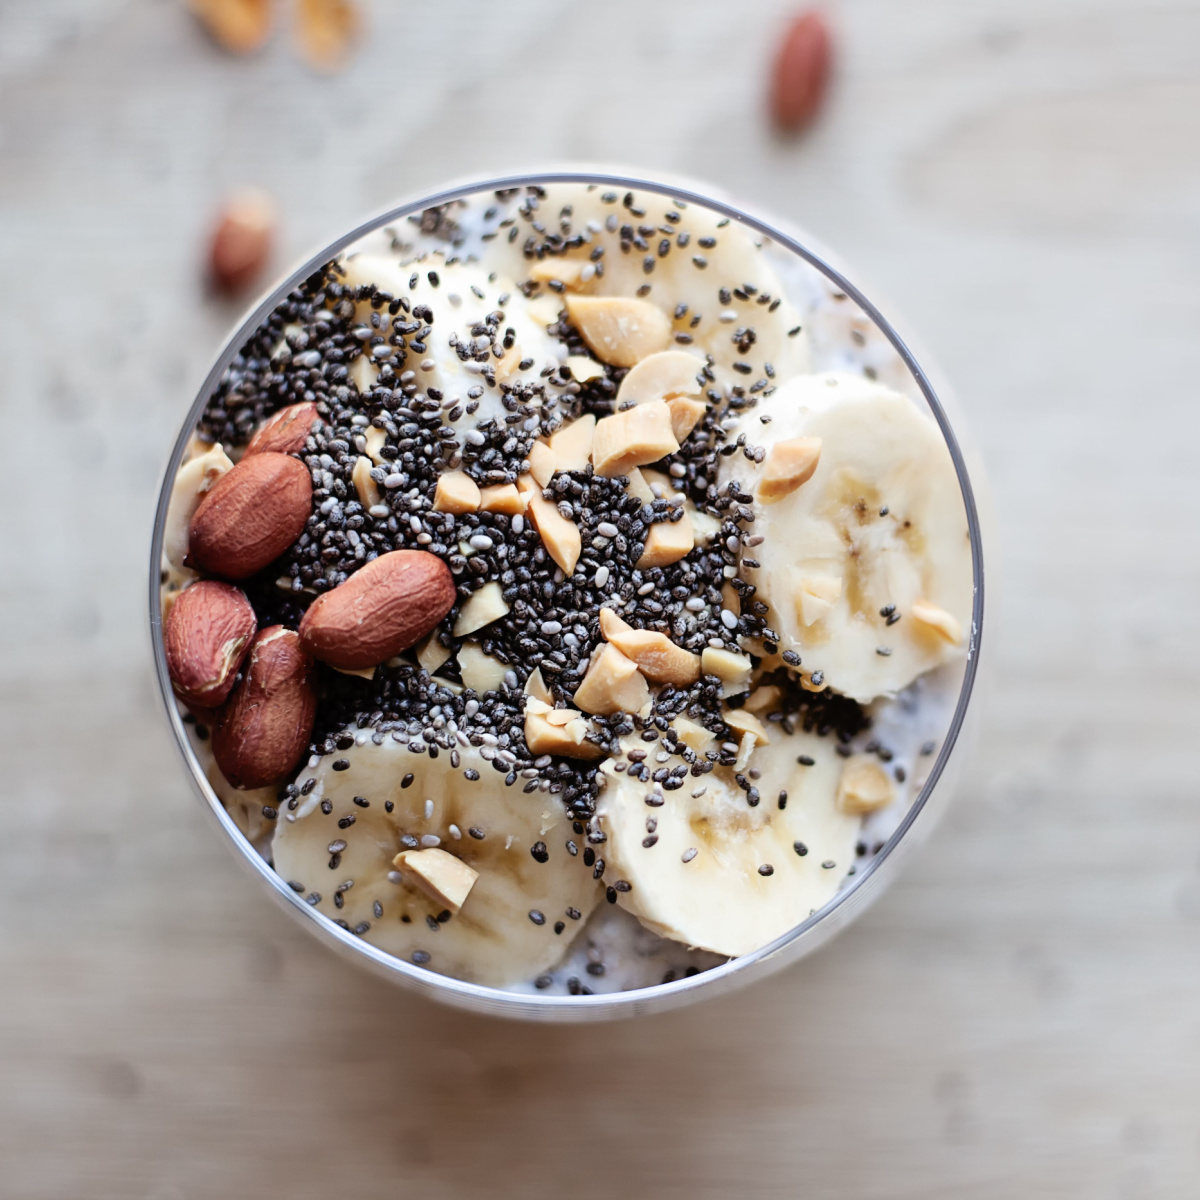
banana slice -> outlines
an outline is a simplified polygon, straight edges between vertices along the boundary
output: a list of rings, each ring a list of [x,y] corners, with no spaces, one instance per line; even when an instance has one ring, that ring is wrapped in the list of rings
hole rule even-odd
[[[949,454],[938,427],[907,397],[855,375],[834,373],[794,378],[750,411],[729,436],[746,433],[748,445],[764,446],[768,453],[762,465],[735,453],[722,471],[756,496],[754,531],[765,540],[744,552],[743,575],[772,609],[768,621],[781,636],[780,649],[799,653],[805,674],[822,671],[825,684],[863,703],[899,692],[918,676],[964,653],[971,626],[972,564],[964,502]],[[819,458],[814,473],[781,498],[762,504],[764,478],[783,455],[771,456],[775,445],[819,438]]]
[[[773,727],[770,744],[755,749],[749,762],[762,773],[754,783],[761,799],[753,808],[730,768],[717,767],[708,775],[684,778],[683,787],[672,792],[614,769],[620,760],[605,762],[606,785],[596,811],[607,836],[605,882],[616,888],[617,901],[657,933],[688,945],[731,956],[743,955],[774,940],[828,902],[854,860],[859,819],[839,812],[834,804],[841,765],[832,740],[801,733],[789,736]],[[684,760],[674,756],[653,768],[676,769]]]
[[[563,934],[554,931],[569,909],[586,918],[602,894],[590,871],[565,846],[574,836],[563,806],[555,796],[504,787],[477,751],[463,748],[458,770],[444,754],[433,760],[389,739],[377,746],[371,741],[324,759],[311,776],[316,783],[291,812],[282,807],[273,844],[275,869],[324,915],[345,925],[388,953],[448,975],[495,987],[526,980],[554,965],[568,950],[571,933],[582,925],[579,916],[567,921]],[[445,850],[479,873],[459,912],[446,918],[446,905],[433,900],[415,875],[393,865],[398,853],[435,847]],[[463,771],[478,772],[481,778],[468,781]]]
[[[558,365],[566,353],[561,343],[546,332],[546,324],[533,317],[528,300],[511,281],[466,262],[447,263],[438,251],[416,262],[402,264],[399,259],[380,254],[358,253],[344,260],[345,283],[354,287],[372,284],[398,298],[408,298],[413,309],[422,306],[434,315],[422,323],[430,329],[422,350],[411,345],[418,333],[405,335],[409,345],[406,361],[396,371],[414,370],[418,387],[441,389],[450,410],[457,400],[462,411],[452,425],[469,429],[489,418],[505,418],[499,386],[489,386],[483,368],[489,365],[498,383],[537,382],[548,364]],[[379,363],[368,350],[350,367],[360,391],[366,391],[379,376]],[[484,388],[476,410],[466,414],[466,391],[476,384]],[[386,306],[379,313],[381,320],[413,323],[417,318],[402,312],[392,319]],[[368,301],[358,303],[358,318],[367,323],[373,311]],[[497,331],[495,348],[488,337],[471,332],[480,326]],[[504,319],[489,326],[486,318],[500,310]],[[506,351],[503,340],[510,327],[513,331],[512,345]],[[502,350],[503,358],[496,357],[494,348]]]
[[[520,280],[546,274],[546,264],[584,264],[566,283],[571,291],[598,296],[640,296],[669,315],[678,346],[713,358],[715,376],[722,385],[749,387],[758,379],[789,376],[808,369],[808,344],[797,310],[783,295],[782,285],[750,230],[702,206],[678,206],[667,198],[650,192],[633,192],[627,205],[624,192],[568,184],[548,186],[531,217],[548,228],[585,236],[586,243],[561,257],[523,258],[526,236],[538,236],[527,221],[518,221],[522,236],[495,253],[508,254],[507,273]],[[623,235],[623,230],[643,242],[640,247]]]

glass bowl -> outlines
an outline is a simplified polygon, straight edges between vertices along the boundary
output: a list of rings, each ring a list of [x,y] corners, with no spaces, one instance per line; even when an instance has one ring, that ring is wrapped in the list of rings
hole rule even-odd
[[[465,183],[393,207],[340,237],[301,264],[256,304],[225,344],[186,415],[167,464],[157,504],[150,552],[149,619],[155,667],[163,705],[191,783],[223,839],[270,896],[321,942],[398,985],[455,1007],[516,1019],[569,1022],[596,1021],[667,1010],[739,988],[801,959],[842,930],[881,893],[944,807],[965,752],[963,733],[979,667],[984,601],[984,574],[979,513],[963,451],[927,373],[893,325],[812,239],[686,183],[661,182],[592,170],[549,170]],[[877,360],[882,353],[891,382],[927,408],[943,434],[958,477],[969,528],[974,594],[967,652],[948,687],[948,718],[940,746],[906,812],[867,861],[861,863],[825,906],[767,946],[694,975],[634,990],[592,995],[526,994],[482,986],[437,974],[387,954],[316,912],[260,856],[222,805],[192,747],[169,680],[162,635],[160,568],[170,489],[197,420],[242,343],[296,285],[362,237],[406,218],[472,195],[555,183],[579,183],[650,192],[710,208],[764,238],[789,291],[802,273],[809,285],[818,280],[871,332]]]

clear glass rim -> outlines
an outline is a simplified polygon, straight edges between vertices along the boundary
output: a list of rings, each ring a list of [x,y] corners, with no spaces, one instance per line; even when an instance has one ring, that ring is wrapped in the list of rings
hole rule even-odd
[[[732,978],[780,955],[863,893],[921,816],[953,753],[965,721],[978,670],[984,610],[984,567],[980,522],[972,484],[959,442],[928,376],[890,321],[844,273],[786,230],[730,202],[697,190],[691,182],[672,183],[595,169],[550,169],[461,182],[387,208],[311,255],[265,295],[231,333],[200,388],[180,430],[166,466],[155,512],[149,572],[149,627],[159,689],[176,742],[197,791],[228,836],[240,858],[251,867],[279,901],[328,944],[423,993],[465,1008],[518,1017],[597,1020],[676,1006]],[[245,339],[298,284],[365,235],[411,214],[480,193],[559,183],[579,183],[649,191],[709,208],[767,237],[807,262],[858,304],[888,340],[915,381],[949,449],[966,511],[972,557],[973,591],[972,626],[962,682],[945,738],[923,785],[900,824],[868,864],[822,908],[765,947],[690,977],[633,990],[586,996],[562,996],[516,993],[436,974],[381,951],[312,910],[256,852],[228,815],[194,754],[172,694],[161,631],[160,575],[165,522],[173,480],[196,422]]]

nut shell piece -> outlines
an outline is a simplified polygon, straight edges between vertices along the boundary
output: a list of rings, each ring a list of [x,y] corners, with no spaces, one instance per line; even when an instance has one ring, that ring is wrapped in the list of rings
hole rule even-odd
[[[333,590],[318,597],[305,613],[298,631],[306,652],[338,669],[351,670],[377,665],[414,645],[432,631],[453,607],[457,592],[447,564],[434,554],[418,550],[397,550],[374,559]]]
[[[302,649],[298,634],[281,626],[272,626],[260,632],[251,644],[242,681],[219,712],[212,736],[212,747],[218,767],[229,782],[238,789],[255,789],[272,783],[289,774],[306,752],[314,723],[317,702],[312,658]]]
[[[190,521],[187,565],[227,579],[244,579],[262,569],[286,550],[302,534],[312,507],[312,483],[308,468],[296,458],[274,452],[261,452],[242,459],[235,467],[219,479],[201,501]]]
[[[176,695],[192,707],[215,708],[224,703],[236,680],[237,672],[246,656],[258,624],[254,611],[243,591],[231,585],[211,580],[201,580],[178,595],[164,623],[163,638],[169,673]]]

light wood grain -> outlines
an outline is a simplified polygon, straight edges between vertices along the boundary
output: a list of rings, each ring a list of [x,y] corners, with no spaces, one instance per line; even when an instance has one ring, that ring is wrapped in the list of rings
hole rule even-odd
[[[377,4],[354,72],[327,80],[306,74],[282,40],[251,62],[220,57],[173,1],[0,3],[0,400],[4,437],[0,654],[5,825],[0,854],[0,1196],[26,1198],[425,1197],[799,1197],[817,1200],[1134,1200],[1200,1193],[1200,926],[1197,458],[1200,298],[1200,3],[1184,0],[1141,6],[1100,0],[849,0],[833,6],[843,45],[831,111],[803,142],[777,142],[761,123],[764,54],[788,7],[781,1]],[[892,297],[953,379],[991,476],[996,513],[990,709],[962,796],[903,880],[860,924],[809,962],[751,991],[674,1015],[589,1030],[511,1026],[440,1010],[345,968],[268,906],[209,829],[182,780],[153,695],[141,599],[155,481],[177,422],[235,312],[203,298],[196,271],[202,230],[226,186],[261,182],[282,199],[287,260],[391,197],[453,176],[559,158],[612,160],[700,176],[814,229]]]

